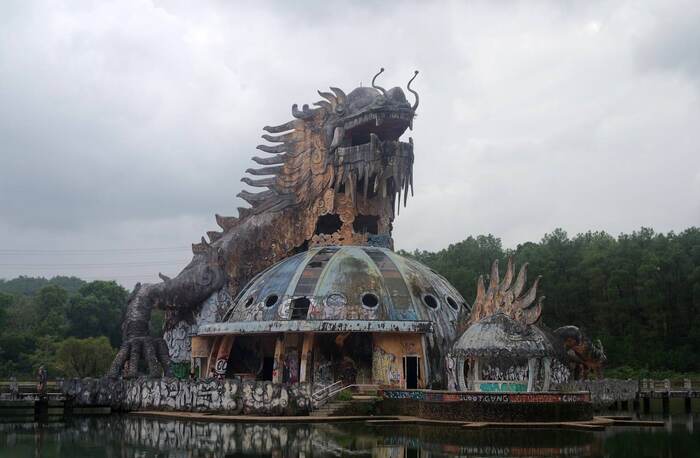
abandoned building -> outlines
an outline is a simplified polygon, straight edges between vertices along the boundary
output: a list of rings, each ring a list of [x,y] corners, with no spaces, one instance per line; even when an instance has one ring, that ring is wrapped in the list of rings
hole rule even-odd
[[[219,322],[200,326],[192,341],[192,365],[205,374],[213,370],[226,377],[289,383],[306,382],[325,385],[341,380],[346,384],[372,384],[412,389],[429,387],[431,380],[442,378],[442,367],[431,357],[437,348],[454,339],[455,323],[463,310],[468,313],[467,304],[454,287],[441,276],[422,264],[385,248],[366,246],[329,246],[312,249],[285,259],[259,274],[242,290]]]

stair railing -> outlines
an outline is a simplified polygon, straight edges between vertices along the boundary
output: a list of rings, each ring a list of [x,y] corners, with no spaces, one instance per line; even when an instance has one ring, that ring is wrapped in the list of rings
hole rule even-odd
[[[373,384],[356,384],[342,385],[342,380],[339,380],[321,389],[312,394],[312,400],[314,408],[319,408],[329,400],[344,391],[353,388],[363,388],[368,387],[377,389],[379,385]]]

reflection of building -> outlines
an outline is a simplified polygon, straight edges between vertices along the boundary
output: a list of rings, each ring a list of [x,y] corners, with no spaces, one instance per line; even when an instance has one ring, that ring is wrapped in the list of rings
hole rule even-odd
[[[467,303],[444,278],[418,262],[398,255],[389,249],[366,246],[329,246],[314,249],[292,256],[266,270],[252,280],[230,304],[223,318],[215,323],[200,326],[192,342],[193,365],[206,374],[213,368],[225,376],[287,383],[308,382],[325,385],[340,380],[345,383],[372,384],[405,388],[424,388],[444,382],[441,352],[455,338],[455,323],[461,315],[468,315]]]

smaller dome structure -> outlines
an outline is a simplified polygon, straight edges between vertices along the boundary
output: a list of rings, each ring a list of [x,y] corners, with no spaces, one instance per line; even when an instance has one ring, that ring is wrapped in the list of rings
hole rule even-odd
[[[514,359],[522,359],[552,357],[556,356],[556,350],[546,334],[536,326],[526,326],[514,320],[502,313],[496,313],[470,326],[459,338],[454,345],[452,354],[466,358],[475,357]]]
[[[477,285],[477,297],[466,327],[456,340],[448,357],[448,367],[454,368],[448,383],[452,389],[462,390],[511,392],[516,391],[549,391],[552,379],[553,363],[556,370],[555,382],[561,380],[558,360],[561,356],[554,337],[537,325],[541,316],[543,297],[537,300],[537,286],[539,278],[534,282],[530,289],[525,292],[527,264],[522,267],[516,278],[513,262],[509,259],[505,276],[501,282],[498,270],[498,261],[493,262],[488,289],[485,288],[483,278],[479,278]]]

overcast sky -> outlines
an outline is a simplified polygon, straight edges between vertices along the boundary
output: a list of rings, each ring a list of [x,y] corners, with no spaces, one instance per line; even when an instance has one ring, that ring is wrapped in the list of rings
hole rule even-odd
[[[291,104],[317,101],[316,90],[332,85],[349,90],[370,80],[379,67],[386,67],[381,86],[405,86],[414,69],[422,71],[414,84],[422,98],[414,128],[416,194],[395,222],[396,248],[436,250],[472,235],[493,233],[509,247],[538,239],[558,226],[573,234],[588,230],[605,230],[615,235],[649,225],[659,231],[680,230],[700,223],[700,1],[558,2],[301,2],[257,3],[121,0],[117,2],[5,1],[0,2],[0,276],[72,274],[88,279],[114,278],[126,286],[155,279],[158,271],[174,276],[190,259],[189,244],[216,227],[213,214],[235,215],[243,172],[249,166],[264,125],[289,121]]]

